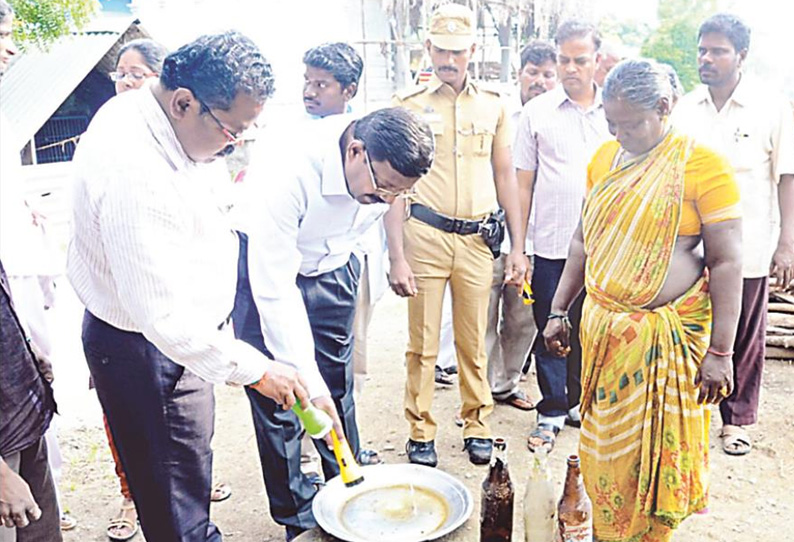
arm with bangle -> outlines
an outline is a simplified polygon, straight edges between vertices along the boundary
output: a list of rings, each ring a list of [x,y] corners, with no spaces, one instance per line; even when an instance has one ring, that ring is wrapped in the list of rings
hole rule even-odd
[[[546,348],[549,352],[560,357],[566,356],[570,351],[570,339],[571,325],[568,315],[568,309],[579,294],[584,286],[586,255],[584,249],[582,226],[580,222],[570,243],[568,255],[563,272],[551,304],[551,308],[543,335]]]
[[[742,277],[741,232],[741,219],[732,219],[711,224],[703,224],[702,235],[704,241],[706,266],[709,271],[709,290],[712,306],[712,332],[709,346],[695,378],[695,384],[700,386],[698,403],[716,404],[733,392],[733,348],[741,305]]]

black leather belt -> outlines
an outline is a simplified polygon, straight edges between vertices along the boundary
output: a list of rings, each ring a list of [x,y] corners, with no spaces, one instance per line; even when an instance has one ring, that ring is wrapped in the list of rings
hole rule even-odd
[[[439,213],[428,207],[418,203],[412,203],[410,207],[410,212],[411,216],[422,222],[440,230],[450,233],[455,233],[461,235],[471,235],[479,232],[482,221],[460,219],[449,217]]]

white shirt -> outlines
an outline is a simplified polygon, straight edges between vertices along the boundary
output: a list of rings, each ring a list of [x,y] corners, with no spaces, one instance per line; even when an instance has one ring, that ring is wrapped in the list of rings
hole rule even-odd
[[[231,313],[236,288],[238,241],[216,200],[211,186],[224,180],[207,173],[218,170],[194,163],[185,153],[162,109],[148,88],[117,95],[98,111],[78,146],[74,160],[73,235],[68,249],[67,274],[78,296],[90,313],[119,329],[141,333],[169,358],[212,383],[252,384],[262,377],[270,361],[257,350],[217,328]]]
[[[794,117],[790,106],[783,96],[769,90],[762,83],[744,74],[732,95],[720,111],[716,109],[707,86],[701,85],[680,99],[674,110],[673,120],[677,127],[726,156],[733,167],[740,191],[743,215],[743,278],[768,277],[771,260],[778,242],[780,230],[780,213],[778,199],[778,185],[781,175],[794,173]]]
[[[52,246],[43,226],[34,224],[33,212],[25,199],[22,167],[19,151],[13,148],[13,129],[9,120],[0,113],[0,258],[9,277],[22,276],[52,276],[60,274]]]
[[[249,240],[248,266],[252,291],[260,315],[263,335],[268,348],[277,359],[299,360],[303,364],[315,364],[314,343],[305,305],[296,282],[297,275],[312,277],[332,271],[347,264],[362,236],[389,208],[384,204],[360,205],[349,193],[344,173],[339,141],[345,129],[356,118],[349,115],[335,115],[298,126],[289,136],[290,145],[285,145],[277,157],[262,146],[269,144],[268,139],[258,141],[252,151],[252,160],[245,183],[250,191],[245,203],[249,207],[244,212]],[[307,381],[311,397],[328,394],[325,382]]]
[[[517,169],[536,172],[533,201],[534,224],[530,224],[529,236],[533,244],[534,254],[549,259],[566,259],[570,242],[580,219],[581,209],[586,190],[587,167],[591,158],[600,145],[612,138],[608,130],[601,97],[601,90],[597,88],[594,104],[585,110],[569,99],[562,85],[527,102],[522,110],[514,150],[514,164]]]

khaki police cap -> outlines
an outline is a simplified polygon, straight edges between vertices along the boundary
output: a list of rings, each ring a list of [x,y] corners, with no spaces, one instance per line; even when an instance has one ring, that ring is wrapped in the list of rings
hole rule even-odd
[[[435,46],[441,49],[457,51],[467,49],[475,43],[475,17],[473,12],[468,8],[459,4],[449,3],[441,6],[431,15],[429,27],[429,40]]]

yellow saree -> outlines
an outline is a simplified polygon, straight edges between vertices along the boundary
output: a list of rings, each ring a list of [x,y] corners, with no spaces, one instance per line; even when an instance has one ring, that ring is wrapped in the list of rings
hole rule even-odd
[[[709,342],[711,315],[707,278],[701,278],[685,294],[667,305],[650,310],[643,308],[655,298],[666,280],[678,232],[684,188],[684,170],[694,142],[672,132],[644,158],[627,162],[612,171],[590,191],[583,212],[583,234],[587,258],[585,280],[587,294],[581,322],[582,356],[582,427],[580,441],[581,464],[586,488],[593,502],[595,536],[598,541],[667,541],[682,519],[706,506],[708,482],[708,412],[698,404],[694,378]]]

